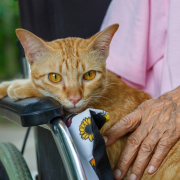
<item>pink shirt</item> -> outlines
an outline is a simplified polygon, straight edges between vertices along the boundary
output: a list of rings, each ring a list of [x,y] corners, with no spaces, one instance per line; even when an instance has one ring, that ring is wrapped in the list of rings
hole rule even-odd
[[[113,0],[110,5],[102,25],[101,30],[114,23],[119,23],[120,25],[119,29],[116,33],[111,43],[110,50],[110,54],[107,60],[107,68],[117,74],[121,76],[124,81],[130,86],[141,89],[149,93],[152,97],[156,97],[175,88],[180,85],[180,0],[174,0],[171,1],[167,0]]]

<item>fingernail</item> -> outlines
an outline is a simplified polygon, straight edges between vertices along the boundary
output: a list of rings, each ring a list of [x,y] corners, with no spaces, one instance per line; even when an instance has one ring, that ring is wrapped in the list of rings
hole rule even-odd
[[[155,167],[151,165],[148,169],[148,173],[152,174],[153,173],[155,172]]]
[[[105,143],[108,141],[108,138],[105,136],[103,136]]]
[[[121,171],[118,169],[117,168],[114,172],[114,178],[116,179],[120,178],[121,174]]]
[[[136,175],[132,173],[129,178],[128,180],[136,180],[137,176]]]

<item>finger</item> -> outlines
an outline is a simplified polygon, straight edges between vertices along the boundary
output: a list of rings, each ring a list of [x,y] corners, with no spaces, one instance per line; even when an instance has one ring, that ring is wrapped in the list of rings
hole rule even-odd
[[[118,138],[124,135],[129,132],[133,131],[139,124],[141,120],[141,118],[142,108],[140,107],[133,112],[124,117],[120,120],[113,126],[107,131],[103,134],[104,138],[106,142],[106,145],[110,145],[111,144]]]
[[[116,180],[121,180],[126,174],[129,168],[129,167],[132,163],[136,156],[138,151],[137,150],[135,154],[134,152],[134,154],[130,160],[128,162],[124,157],[123,159],[123,155],[120,159],[121,163],[125,165],[124,169],[121,165],[117,165],[117,166],[114,172],[113,171],[113,175],[115,179]]]
[[[129,167],[135,158],[138,152],[140,146],[142,142],[147,135],[147,133],[148,133],[146,129],[143,129],[142,125],[141,127],[138,127],[135,132],[132,133],[129,137],[127,141],[127,143],[122,153],[121,154],[120,158],[117,164],[116,169],[119,169],[121,172],[121,178],[123,178],[127,172],[129,168]],[[117,176],[116,179],[118,179]],[[116,173],[116,170],[115,171]]]
[[[171,118],[169,122],[168,123],[168,129],[163,135],[161,139],[158,144],[154,154],[148,166],[147,170],[149,174],[152,174],[157,171],[157,170],[166,156],[170,150],[178,140],[179,138],[179,131],[175,130],[177,129],[175,128],[179,126],[179,123],[176,123],[176,119],[178,118],[179,119],[180,117],[178,112],[174,111],[171,113]]]
[[[108,130],[103,134],[103,137],[105,141],[106,145],[110,145],[111,144],[118,138],[126,134],[127,133],[132,131],[136,129],[140,123],[142,116],[142,109],[146,108],[150,103],[154,101],[154,99],[151,99],[144,102],[133,112],[127,115],[120,120]]]
[[[130,180],[137,180],[141,179],[142,176],[144,171],[144,168],[143,170],[141,169],[139,169],[138,172],[139,174],[139,172],[143,171],[141,172],[143,173],[136,175],[137,173],[136,172],[132,172],[134,171],[134,169],[130,174],[127,179]],[[147,164],[145,164],[145,168],[146,167],[152,156],[151,154],[147,159]],[[134,167],[139,168],[140,168],[141,164],[136,164],[136,166]]]
[[[153,153],[156,146],[163,134],[160,130],[153,130],[145,139],[141,145],[140,149],[139,150],[138,155],[133,165],[129,179],[132,175],[132,177],[136,177],[136,179],[140,179],[142,177],[143,173],[149,162],[151,158]]]
[[[173,139],[169,137],[162,137],[162,138],[158,144],[155,152],[150,162],[149,163],[147,170],[148,173],[151,174],[152,174],[157,171],[157,170],[160,166],[163,160],[164,160],[168,153],[174,145],[177,142],[178,138],[175,138]],[[166,136],[165,133],[164,136]]]
[[[158,116],[154,116],[153,119],[152,117],[148,123],[150,125],[147,127],[143,124],[144,126],[140,132],[144,132],[145,126],[146,128],[147,133],[150,132],[150,134],[145,138],[142,134],[142,141],[143,141],[138,153],[138,155],[136,159],[132,169],[131,174],[128,178],[133,177],[137,179],[140,179],[146,167],[149,162],[153,151],[159,141],[159,140],[163,135],[166,130],[167,127],[162,123],[159,124],[153,129],[152,130],[153,124],[158,118],[159,120],[164,122],[169,121],[170,117],[168,115],[172,109],[172,105],[169,105],[169,106],[163,109],[163,113],[162,113]]]

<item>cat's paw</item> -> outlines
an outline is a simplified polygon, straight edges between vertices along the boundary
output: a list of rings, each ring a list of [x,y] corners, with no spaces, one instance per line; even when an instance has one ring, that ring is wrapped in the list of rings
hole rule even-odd
[[[32,87],[30,80],[19,80],[10,85],[7,91],[8,92],[8,96],[11,98],[16,100],[23,99],[31,97],[38,97],[42,96],[37,90]]]
[[[13,83],[10,81],[8,82],[4,82],[0,84],[0,99],[1,99],[7,95],[7,91],[8,87]]]
[[[10,85],[7,91],[9,97],[16,100],[19,99],[21,99],[21,95],[17,94],[19,95],[16,94],[17,89],[21,88],[22,84],[19,82],[14,82],[14,83]]]

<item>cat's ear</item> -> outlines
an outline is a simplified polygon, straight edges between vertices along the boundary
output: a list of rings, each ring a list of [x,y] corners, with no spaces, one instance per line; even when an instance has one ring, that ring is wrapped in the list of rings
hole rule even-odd
[[[101,56],[106,57],[108,56],[109,52],[109,46],[114,35],[117,30],[118,30],[119,24],[113,24],[97,34],[93,36],[89,39],[90,45],[89,43],[88,48],[94,50],[92,51],[97,51]]]
[[[50,51],[53,51],[53,49],[44,41],[32,33],[26,30],[22,29],[16,29],[16,33],[24,49],[27,59],[29,62],[31,64],[38,60],[41,57],[46,54]]]

